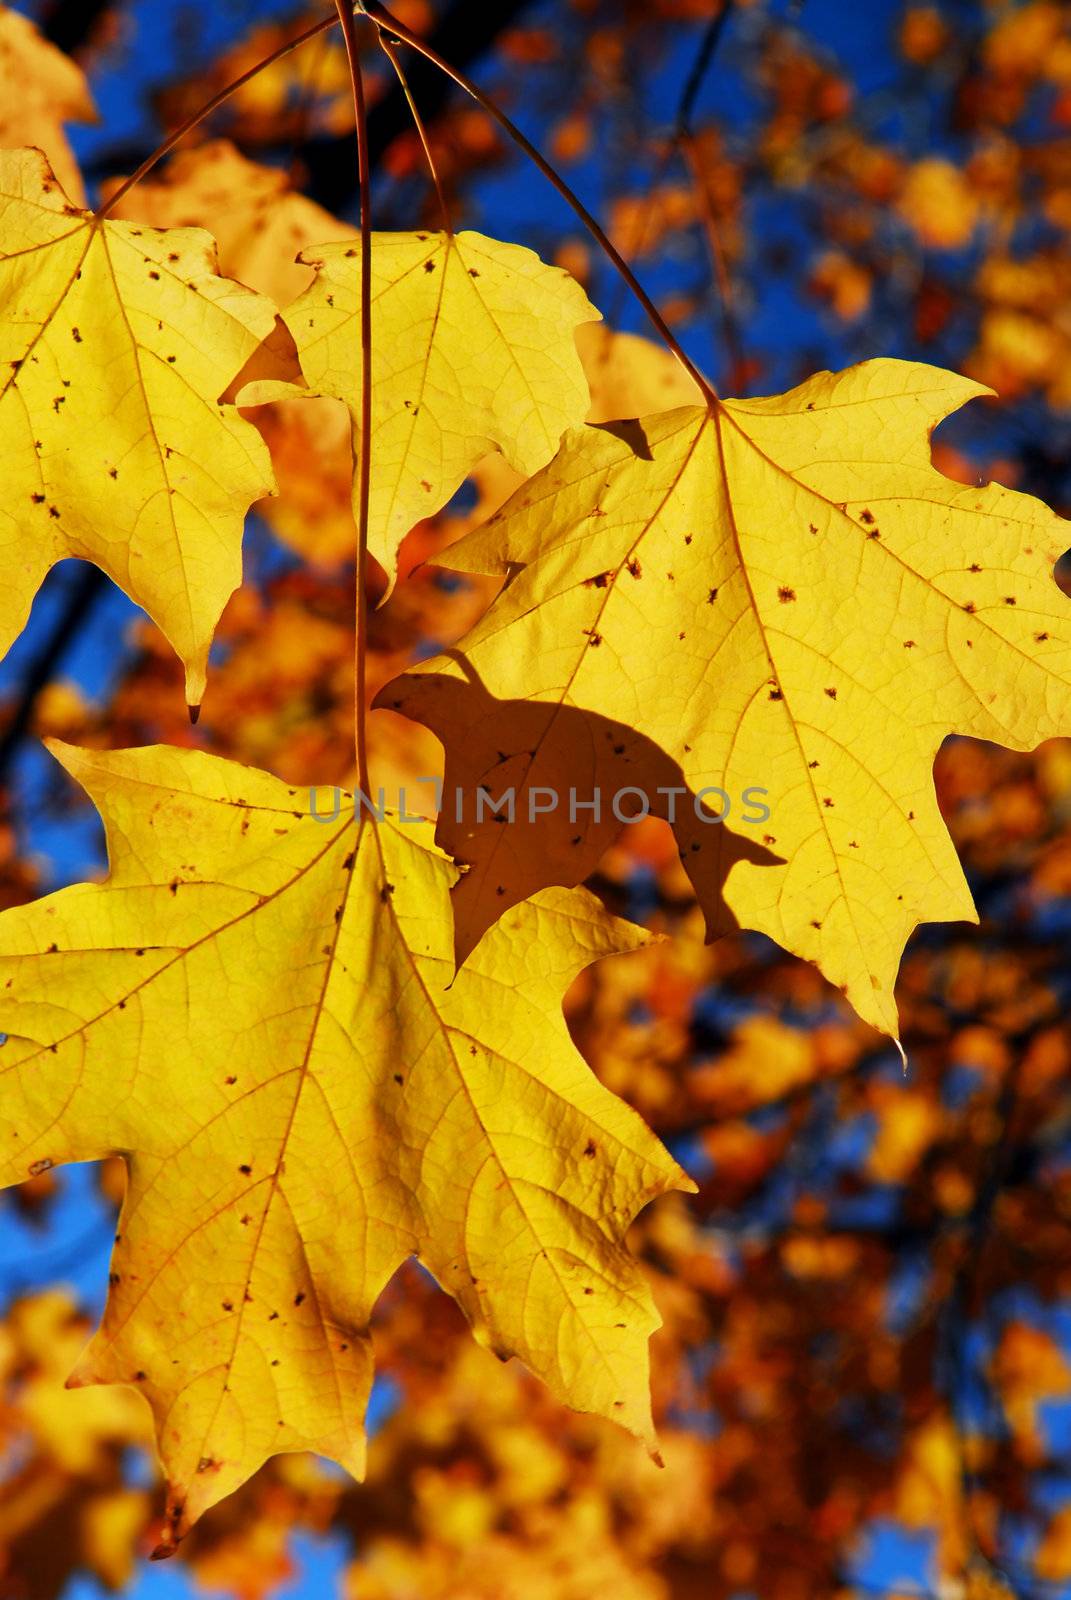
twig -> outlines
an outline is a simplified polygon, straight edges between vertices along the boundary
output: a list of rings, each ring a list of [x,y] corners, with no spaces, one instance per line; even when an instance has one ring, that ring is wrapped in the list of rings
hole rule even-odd
[[[372,243],[371,194],[365,101],[359,46],[351,0],[335,0],[344,37],[352,89],[357,146],[360,199],[360,346],[361,361],[360,432],[358,459],[358,486],[356,584],[354,726],[359,787],[365,797],[372,794],[368,765],[366,727],[367,602],[366,585],[371,469],[372,397],[371,249]]]
[[[381,29],[376,29],[379,47],[390,62],[401,90],[407,102],[424,154],[436,195],[444,230],[448,235],[453,232],[449,211],[424,122],[392,41]]]
[[[692,66],[681,93],[675,121],[675,139],[690,138],[692,134],[691,120],[706,74],[712,63],[733,8],[734,0],[722,0],[719,10],[708,22]]]

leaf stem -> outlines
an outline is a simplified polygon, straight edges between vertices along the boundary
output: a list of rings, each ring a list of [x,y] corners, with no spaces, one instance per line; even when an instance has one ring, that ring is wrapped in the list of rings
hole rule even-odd
[[[276,49],[215,94],[196,112],[182,122],[94,212],[95,221],[103,220],[136,184],[140,181],[194,129],[239,90],[263,71],[313,38],[335,26],[338,20],[337,16],[328,16]]]
[[[352,89],[357,144],[360,199],[360,323],[361,357],[360,433],[358,459],[358,502],[357,525],[355,677],[354,708],[355,747],[359,787],[364,796],[371,796],[366,733],[366,681],[368,609],[366,589],[371,467],[372,347],[371,298],[372,229],[370,169],[366,110],[360,52],[351,0],[334,0],[344,37]]]
[[[705,396],[710,407],[715,409],[720,403],[715,388],[688,356],[653,301],[592,214],[552,165],[501,109],[475,84],[374,0],[363,0],[362,10],[371,22],[400,39],[447,75],[488,113],[539,169],[570,207],[639,301],[656,331]]]
[[[689,130],[675,134],[676,145],[688,170],[700,208],[707,249],[718,290],[723,344],[728,357],[730,393],[737,396],[744,394],[747,382],[747,366],[736,322],[733,291],[714,204],[693,133]]]
[[[408,105],[425,157],[435,191],[445,233],[450,236],[453,232],[449,211],[436,166],[426,128],[394,47],[394,43],[381,29],[377,28],[377,39],[381,49],[391,64]]]

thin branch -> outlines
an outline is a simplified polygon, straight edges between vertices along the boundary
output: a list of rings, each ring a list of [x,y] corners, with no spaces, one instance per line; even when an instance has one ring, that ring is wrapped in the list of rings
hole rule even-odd
[[[357,146],[360,199],[360,318],[361,364],[360,435],[358,457],[358,491],[356,585],[354,725],[359,788],[366,797],[372,795],[368,766],[366,724],[367,599],[366,590],[371,468],[372,398],[371,250],[372,244],[371,183],[365,100],[360,52],[351,0],[335,0],[344,38],[352,89]]]
[[[735,0],[721,0],[721,4],[706,26],[679,98],[671,136],[665,143],[648,187],[648,194],[629,253],[636,255],[642,251],[655,213],[658,193],[667,176],[675,156],[680,157],[687,168],[703,214],[704,233],[720,300],[722,336],[729,362],[728,388],[734,393],[743,392],[746,365],[733,304],[732,288],[710,192],[701,168],[692,120],[697,100],[732,13]],[[620,301],[607,312],[611,323],[617,322]]]
[[[720,226],[700,159],[692,118],[705,76],[713,60],[733,10],[734,0],[722,0],[719,12],[709,21],[681,95],[676,118],[673,143],[688,170],[701,207],[708,252],[718,289],[723,340],[730,362],[729,387],[734,394],[744,391],[746,377],[746,365],[735,312],[733,291],[721,239]]]
[[[735,314],[733,289],[721,240],[720,230],[712,199],[700,159],[694,135],[690,130],[676,134],[676,145],[689,171],[701,208],[708,251],[718,290],[722,336],[729,359],[729,389],[734,394],[742,393],[746,384],[746,363]]]
[[[709,20],[679,100],[675,122],[675,140],[692,137],[692,118],[697,100],[707,73],[712,63],[733,9],[734,0],[722,0],[718,12]]]
[[[424,154],[436,195],[444,231],[450,236],[453,232],[450,215],[425,125],[392,41],[382,30],[376,29],[377,37],[380,48],[391,64],[399,85],[408,105]]]

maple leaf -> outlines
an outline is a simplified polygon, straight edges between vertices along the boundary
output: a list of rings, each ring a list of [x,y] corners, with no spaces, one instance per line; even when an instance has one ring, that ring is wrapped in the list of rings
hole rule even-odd
[[[159,747],[99,755],[56,744],[54,751],[93,797],[106,822],[111,870],[107,883],[65,889],[0,920],[0,1025],[10,1036],[2,1058],[6,1182],[59,1162],[124,1153],[129,1171],[103,1322],[71,1381],[134,1383],[153,1406],[170,1483],[170,1540],[277,1451],[315,1449],[361,1474],[364,1458],[363,1413],[373,1374],[368,1322],[376,1298],[403,1259],[417,1254],[498,1354],[517,1353],[564,1401],[618,1421],[653,1445],[645,1342],[659,1322],[644,1279],[621,1240],[635,1213],[658,1193],[692,1185],[635,1113],[599,1084],[571,1044],[559,1006],[565,986],[596,956],[643,943],[638,931],[609,919],[587,893],[553,890],[510,914],[453,984],[448,890],[456,872],[420,828],[341,813],[331,825],[312,819],[299,792],[268,775],[202,753]]]
[[[44,37],[29,19],[5,5],[0,5],[0,149],[32,145],[43,150],[71,199],[81,202],[84,196],[81,174],[63,129],[65,120],[91,124],[99,118],[82,69]]]
[[[441,509],[480,458],[497,449],[526,477],[547,463],[567,426],[583,421],[590,398],[574,335],[577,326],[600,318],[577,283],[561,270],[545,265],[531,250],[468,232],[452,236],[435,233],[380,233],[373,236],[372,337],[372,462],[369,549],[393,580],[398,542],[418,520]],[[282,314],[297,350],[305,386],[267,379],[251,382],[237,396],[244,407],[301,393],[345,400],[357,427],[360,413],[360,265],[357,245],[338,242],[299,257],[317,269],[316,282]]]
[[[267,452],[252,426],[217,398],[274,325],[274,310],[264,298],[215,274],[215,243],[199,229],[158,230],[97,219],[69,203],[40,151],[0,152],[0,316],[5,340],[0,360],[0,458],[5,490],[0,526],[7,578],[0,601],[0,651],[7,649],[24,624],[34,595],[50,566],[67,555],[92,560],[154,618],[185,664],[189,704],[201,703],[212,630],[240,578],[241,522],[249,503],[274,487]]]
[[[466,740],[499,750],[520,810],[534,787],[598,786],[607,804],[621,781],[654,793],[668,768],[679,772],[678,841],[714,937],[736,919],[817,964],[867,1021],[896,1036],[894,981],[906,938],[920,921],[978,919],[934,794],[932,762],[944,736],[955,731],[1025,750],[1071,726],[1071,615],[1051,571],[1068,542],[1065,523],[1037,500],[994,484],[978,489],[947,480],[931,466],[928,438],[936,422],[984,388],[932,367],[879,359],[836,374],[820,373],[784,396],[681,409],[629,424],[570,432],[556,458],[488,521],[437,559],[458,571],[517,574],[456,651],[423,664],[380,694],[380,702],[424,720],[443,739],[459,770],[472,780]],[[474,946],[501,906],[547,882],[569,883],[591,867],[586,850],[567,848],[576,834],[562,800],[540,829],[471,827],[451,845],[469,867],[456,892],[459,956]],[[733,862],[725,890],[726,918],[695,834],[691,798],[716,785],[728,799],[727,825],[746,833],[739,798],[751,786],[766,789],[771,818],[751,830],[780,860]],[[522,742],[512,737],[518,699],[528,700]],[[501,770],[491,761],[479,779],[497,795]],[[444,806],[439,839],[453,825]]]

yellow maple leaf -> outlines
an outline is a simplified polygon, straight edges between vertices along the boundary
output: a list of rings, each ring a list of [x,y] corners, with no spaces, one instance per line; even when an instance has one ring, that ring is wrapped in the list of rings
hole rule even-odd
[[[0,1058],[4,1148],[0,1180],[14,1183],[52,1163],[124,1153],[129,1171],[104,1318],[71,1381],[133,1383],[152,1404],[170,1485],[170,1540],[277,1451],[315,1449],[360,1474],[364,1459],[363,1413],[373,1373],[368,1321],[377,1296],[404,1258],[415,1254],[462,1306],[480,1339],[503,1356],[514,1352],[568,1404],[618,1420],[654,1447],[647,1383],[647,1337],[659,1323],[645,1280],[621,1241],[635,1213],[658,1193],[692,1185],[635,1113],[600,1085],[571,1045],[559,1004],[567,983],[597,956],[644,942],[637,930],[611,920],[587,893],[551,891],[511,914],[453,983],[448,890],[456,872],[429,841],[430,826],[309,816],[306,792],[214,756],[163,747],[104,754],[52,746],[104,815],[112,873],[104,885],[79,885],[8,913],[0,923],[0,1025],[10,1036]]]
[[[90,123],[97,121],[96,109],[82,69],[40,34],[32,22],[6,5],[0,5],[0,149],[32,145],[43,150],[69,196],[80,202],[85,198],[81,175],[62,126],[67,121]]]
[[[497,797],[511,785],[521,821],[535,788],[552,790],[533,826],[472,826],[471,798],[460,829],[444,803],[439,838],[468,868],[454,895],[461,956],[517,892],[582,879],[602,842],[610,802],[623,783],[641,788],[655,811],[658,791],[677,784],[675,831],[713,937],[738,920],[818,965],[871,1024],[897,1034],[893,986],[905,941],[919,921],[977,919],[971,896],[936,803],[931,765],[944,736],[957,731],[1025,750],[1071,727],[1071,613],[1051,574],[1068,526],[1036,500],[993,484],[980,489],[947,480],[930,464],[929,433],[938,420],[984,388],[926,365],[877,359],[837,374],[821,373],[783,396],[683,409],[610,428],[571,431],[553,463],[519,490],[491,520],[438,558],[459,571],[514,574],[502,594],[449,658],[437,657],[381,691],[378,702],[421,719],[447,743],[447,798],[454,792],[450,762]],[[566,788],[575,785],[578,801],[599,790],[603,820],[568,813]],[[770,818],[749,824],[746,791],[765,789]],[[703,803],[726,822],[697,821]]]
[[[40,151],[0,152],[0,319],[5,335],[0,357],[0,464],[5,490],[0,510],[0,543],[6,579],[0,599],[0,651],[7,649],[24,624],[34,595],[50,566],[67,555],[92,560],[153,617],[185,663],[189,703],[201,701],[212,630],[240,578],[241,520],[250,502],[273,488],[269,458],[254,428],[218,398],[274,324],[274,309],[264,298],[215,274],[214,241],[200,230],[158,230],[96,219],[69,203]]]
[[[437,233],[380,233],[373,237],[372,338],[372,461],[369,550],[393,579],[398,542],[419,519],[440,510],[480,458],[497,449],[524,475],[534,472],[551,458],[566,427],[583,421],[589,404],[588,390],[574,336],[577,326],[600,318],[577,283],[560,270],[546,265],[530,250],[467,232],[452,237]],[[243,406],[305,393],[345,400],[357,426],[360,410],[360,275],[358,245],[339,242],[301,256],[318,270],[315,283],[282,314],[297,348],[305,386],[267,379],[251,382],[237,396]]]

